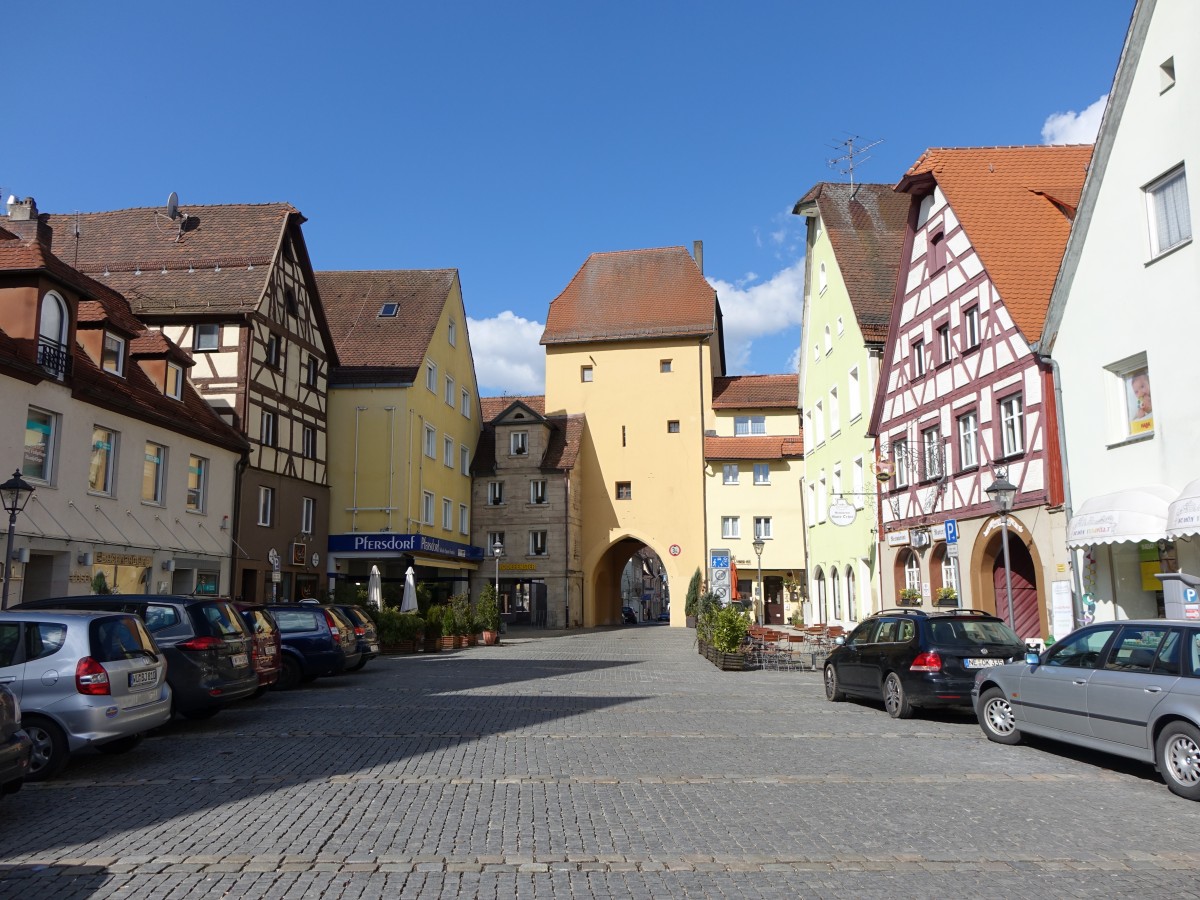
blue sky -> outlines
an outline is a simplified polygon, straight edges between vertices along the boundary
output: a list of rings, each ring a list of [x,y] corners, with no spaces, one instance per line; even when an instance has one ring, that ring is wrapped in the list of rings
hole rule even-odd
[[[35,197],[41,210],[62,213],[162,204],[176,190],[182,204],[287,201],[307,215],[306,238],[317,269],[456,268],[460,270],[481,393],[540,393],[543,376],[539,339],[548,306],[591,252],[705,243],[705,273],[720,292],[730,374],[788,372],[799,344],[804,223],[789,210],[815,182],[846,180],[828,161],[851,135],[875,145],[855,180],[895,183],[926,147],[1092,141],[1113,76],[1135,0],[1008,0],[1004,2],[667,2],[661,0],[393,3],[337,2],[75,3],[10,3],[5,11],[6,75],[0,192]]]

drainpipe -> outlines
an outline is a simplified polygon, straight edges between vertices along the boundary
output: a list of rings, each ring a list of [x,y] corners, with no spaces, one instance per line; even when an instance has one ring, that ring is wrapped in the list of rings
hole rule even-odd
[[[1056,424],[1059,435],[1059,449],[1063,483],[1064,510],[1068,526],[1073,512],[1065,431],[1060,370],[1057,361],[1048,356],[1041,356],[1042,361],[1048,364],[1051,368],[1056,410]],[[1073,625],[1077,626],[1081,619],[1083,595],[1078,549],[1069,549],[1072,573],[1073,599]]]
[[[249,451],[243,451],[235,467],[235,483],[232,522],[230,528],[232,546],[230,552],[231,565],[230,570],[230,580],[234,582],[238,569],[238,559],[237,555],[239,546],[237,539],[240,535],[240,517],[241,497],[245,473],[249,465]],[[240,586],[230,583],[228,596],[236,597],[240,595]]]
[[[703,552],[702,561],[702,571],[707,572],[709,565],[709,548],[708,537],[706,463],[704,450],[705,428],[706,424],[705,411],[704,371],[703,360],[703,347],[707,338],[701,338],[698,344],[698,363],[700,434],[700,469],[702,504],[702,548]]]

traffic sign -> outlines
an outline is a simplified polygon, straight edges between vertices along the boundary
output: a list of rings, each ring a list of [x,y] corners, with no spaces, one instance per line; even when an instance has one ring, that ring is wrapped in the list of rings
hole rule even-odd
[[[957,544],[959,538],[956,519],[948,519],[944,521],[945,538],[947,545],[952,545]]]
[[[275,548],[270,548],[268,554],[268,559],[274,572],[278,572],[280,569],[280,558],[278,553]]]
[[[681,553],[681,549],[680,545],[676,544],[672,544],[669,548],[670,555],[675,556],[679,556]]]
[[[952,544],[947,544],[946,550],[947,552],[947,557],[953,559],[957,559],[959,555],[959,546],[956,542]]]

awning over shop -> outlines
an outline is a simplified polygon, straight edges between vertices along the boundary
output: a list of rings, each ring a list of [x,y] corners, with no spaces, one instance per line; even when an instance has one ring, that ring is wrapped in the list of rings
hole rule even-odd
[[[1168,506],[1178,493],[1165,485],[1148,485],[1138,488],[1124,490],[1091,498],[1083,503],[1072,517],[1068,528],[1067,545],[1072,548],[1094,545],[1162,539],[1167,535]]]
[[[413,561],[415,565],[433,568],[449,569],[458,570],[462,569],[473,571],[478,569],[478,564],[464,560],[454,560],[444,559],[422,556],[414,556]]]
[[[1167,537],[1174,538],[1200,534],[1200,478],[1189,483],[1169,506],[1167,525]]]

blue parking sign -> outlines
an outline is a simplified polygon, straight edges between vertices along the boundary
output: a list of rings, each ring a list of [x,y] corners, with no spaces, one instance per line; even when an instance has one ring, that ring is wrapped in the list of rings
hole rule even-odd
[[[944,523],[945,540],[947,544],[956,544],[958,541],[957,519],[947,519]]]

